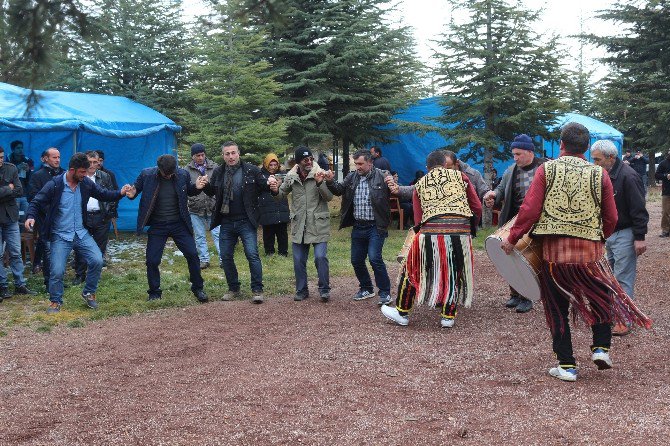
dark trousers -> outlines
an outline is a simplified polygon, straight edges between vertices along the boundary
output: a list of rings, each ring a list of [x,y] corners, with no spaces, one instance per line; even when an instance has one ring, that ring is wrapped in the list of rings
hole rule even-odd
[[[187,262],[188,266],[191,285],[191,291],[203,290],[204,284],[201,274],[200,263],[193,235],[182,221],[178,220],[173,222],[159,222],[151,224],[148,233],[148,237],[146,249],[146,256],[147,276],[149,287],[148,294],[151,296],[159,296],[163,293],[160,287],[160,274],[159,267],[166,242],[168,237],[172,237],[177,247],[183,254]]]
[[[104,216],[103,212],[97,212],[93,213],[87,213],[87,223],[89,231],[104,258],[109,237],[110,222]],[[75,273],[77,277],[85,278],[87,268],[87,264],[79,253],[75,251]]]
[[[569,303],[567,299],[560,294],[551,280],[547,280],[546,284],[551,294],[548,298],[553,299],[556,305],[545,305],[549,310],[552,321],[553,330],[552,334],[553,350],[559,362],[559,366],[568,367],[576,367],[576,359],[574,358],[569,321]],[[592,324],[593,342],[591,349],[598,347],[609,349],[611,344],[611,324]]]
[[[276,236],[277,244],[278,254],[286,256],[288,255],[288,242],[287,223],[277,223],[279,224],[267,225],[262,225],[264,251],[266,255],[274,254],[275,250],[274,245]]]
[[[43,278],[43,280],[47,291],[49,287],[50,269],[50,242],[40,235],[37,241],[35,249],[35,265],[39,264],[38,261],[38,250],[40,254]]]
[[[373,270],[376,284],[379,289],[379,294],[386,296],[390,295],[390,289],[391,285],[386,266],[382,257],[382,253],[384,242],[388,235],[387,231],[380,231],[373,223],[367,224],[354,223],[351,235],[351,262],[356,276],[359,282],[359,289],[372,292],[374,289],[365,261],[367,257]]]

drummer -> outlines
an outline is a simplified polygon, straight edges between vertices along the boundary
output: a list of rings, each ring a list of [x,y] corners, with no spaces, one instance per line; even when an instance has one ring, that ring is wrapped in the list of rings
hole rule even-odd
[[[531,138],[524,134],[516,136],[510,146],[514,160],[514,164],[510,165],[504,173],[501,181],[495,189],[484,194],[483,201],[487,207],[491,208],[503,205],[498,220],[498,224],[501,228],[516,215],[532,182],[538,167],[547,160],[534,155],[535,146]],[[508,308],[514,308],[517,313],[525,313],[531,310],[533,306],[532,301],[521,295],[510,286],[510,297],[504,305]]]
[[[541,295],[546,317],[553,339],[553,349],[559,364],[549,370],[549,375],[565,381],[577,381],[577,365],[573,353],[568,314],[569,306],[592,328],[591,358],[599,370],[612,368],[610,353],[612,323],[634,323],[649,328],[652,321],[639,311],[615,279],[604,257],[604,239],[613,233],[617,220],[617,212],[610,178],[601,167],[590,164],[584,156],[590,141],[589,131],[582,124],[570,123],[563,127],[560,139],[560,158],[539,166],[507,239],[502,242],[503,251],[510,254],[518,240],[534,226],[533,235],[543,237],[543,265],[540,273]]]
[[[416,183],[413,198],[414,222],[420,222],[420,230],[414,238],[399,280],[398,293],[394,306],[385,305],[381,308],[384,316],[402,326],[408,325],[408,315],[413,306],[415,297],[419,303],[427,302],[431,307],[439,306],[441,310],[441,328],[453,328],[458,304],[463,302],[466,307],[470,305],[473,293],[473,260],[471,238],[471,231],[481,217],[482,206],[475,190],[467,176],[462,172],[446,168],[446,156],[443,150],[435,150],[428,155],[426,162],[429,172]],[[470,218],[476,219],[473,226]]]

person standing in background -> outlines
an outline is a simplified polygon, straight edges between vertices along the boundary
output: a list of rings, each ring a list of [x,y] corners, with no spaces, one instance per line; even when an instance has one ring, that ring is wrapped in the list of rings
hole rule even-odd
[[[287,198],[275,199],[272,195],[271,191],[263,191],[259,196],[258,202],[259,218],[259,224],[262,226],[264,251],[266,255],[271,255],[275,254],[275,237],[277,241],[277,251],[280,256],[288,256],[288,225],[290,213],[289,206]],[[279,160],[276,154],[270,153],[265,157],[261,171],[263,177],[267,180],[272,175],[278,176],[280,168]]]

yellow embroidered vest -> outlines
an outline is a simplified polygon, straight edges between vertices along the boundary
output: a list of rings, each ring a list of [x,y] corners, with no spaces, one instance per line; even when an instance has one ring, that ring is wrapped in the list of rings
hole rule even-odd
[[[420,201],[423,214],[421,224],[436,216],[449,214],[469,217],[473,215],[467,200],[466,185],[463,179],[460,171],[453,170],[442,167],[438,167],[432,169],[420,180],[415,185]]]
[[[540,219],[531,232],[535,235],[551,235],[572,236],[589,240],[602,240],[603,235],[601,214],[603,169],[580,158],[571,156],[563,156],[555,160],[545,163],[546,185],[545,199]]]

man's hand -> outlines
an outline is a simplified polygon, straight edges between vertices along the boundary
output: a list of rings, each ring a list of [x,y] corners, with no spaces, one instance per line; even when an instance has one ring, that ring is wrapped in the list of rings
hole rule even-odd
[[[326,176],[326,172],[322,170],[316,173],[315,173],[314,177],[317,183],[317,184],[321,184],[321,183],[324,179]]]
[[[279,189],[280,181],[273,175],[272,175],[268,177],[268,179],[267,183],[270,189],[273,193],[277,193]]]
[[[127,196],[128,192],[132,189],[132,186],[128,184],[125,184],[120,190],[120,194],[123,196]]]
[[[126,191],[126,197],[130,198],[131,199],[135,197],[137,193],[137,191],[134,185],[128,185],[129,187]]]
[[[8,185],[12,191],[13,189],[14,191],[14,187],[13,183],[9,183]]]
[[[327,182],[332,182],[335,176],[335,174],[333,171],[329,170],[326,172],[324,177]]]
[[[485,206],[489,208],[492,208],[495,202],[496,195],[496,191],[489,191],[484,194],[483,199]]]
[[[202,189],[208,184],[209,180],[208,175],[201,175],[203,176],[199,176],[196,180],[196,188],[198,189]]]
[[[388,174],[385,178],[385,182],[390,191],[393,195],[397,195],[399,191],[399,187],[397,183],[394,181],[393,176],[389,175]]]
[[[24,224],[24,225],[27,231],[32,232],[34,226],[35,220],[31,218],[28,219],[27,218]]]
[[[508,255],[510,255],[514,250],[515,245],[512,244],[506,239],[502,241],[501,246],[502,250]]]
[[[636,255],[639,256],[643,254],[646,250],[647,249],[645,240],[637,240],[635,241],[634,242],[634,247]]]

